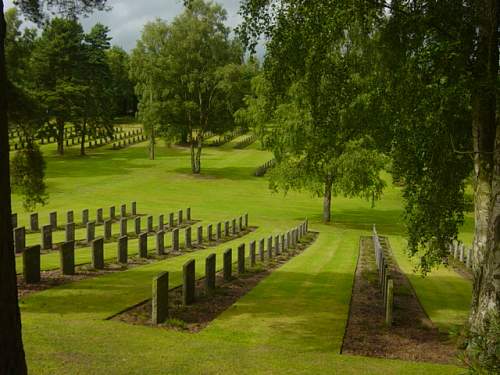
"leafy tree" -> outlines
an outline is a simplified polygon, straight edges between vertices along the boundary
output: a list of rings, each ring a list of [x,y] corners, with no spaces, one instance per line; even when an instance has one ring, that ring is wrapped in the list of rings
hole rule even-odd
[[[160,20],[145,27],[142,37],[133,53],[131,68],[132,75],[137,83],[136,90],[139,100],[139,113],[143,118],[147,117],[151,124],[161,125],[161,131],[170,137],[188,141],[191,149],[191,164],[193,173],[201,173],[201,158],[203,143],[206,134],[216,129],[227,128],[235,123],[225,94],[228,92],[225,79],[230,76],[227,64],[241,64],[242,52],[238,43],[230,39],[229,30],[224,24],[226,17],[226,11],[218,5],[197,0],[169,25]]]
[[[111,76],[110,88],[112,100],[112,111],[113,116],[127,116],[136,112],[136,99],[134,91],[134,86],[129,77],[130,63],[130,57],[126,51],[121,48],[113,45],[106,53]]]
[[[4,14],[4,1],[0,0],[0,199],[1,203],[0,208],[0,333],[0,354],[0,373],[22,375],[27,374],[27,369],[22,341],[20,313],[18,304],[17,289],[13,240],[12,236],[10,172],[9,138],[8,133],[7,100],[8,96],[7,87],[8,78],[6,72],[6,63],[5,56],[6,52],[5,41],[7,30]],[[44,4],[50,9],[59,8],[67,15],[74,16],[88,13],[95,8],[104,8],[106,0],[52,0],[48,2],[29,0],[20,0],[18,3],[25,14],[32,20],[38,21],[43,17]]]
[[[48,109],[49,116],[55,118],[55,132],[57,137],[58,152],[61,156],[64,152],[64,136],[66,123],[71,121],[76,122],[81,114],[82,101],[86,96],[86,89],[81,68],[77,61],[85,61],[85,54],[83,47],[84,34],[81,25],[75,20],[55,18],[45,27],[33,53],[33,62],[34,80],[38,86],[42,97]]]

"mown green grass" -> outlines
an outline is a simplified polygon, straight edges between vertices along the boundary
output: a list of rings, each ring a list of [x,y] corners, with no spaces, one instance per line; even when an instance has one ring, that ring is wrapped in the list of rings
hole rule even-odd
[[[255,144],[243,151],[229,147],[204,149],[201,176],[191,176],[188,149],[159,147],[157,161],[148,161],[145,143],[119,151],[99,149],[82,159],[71,149],[64,158],[56,157],[50,145],[44,148],[48,161],[48,181],[51,203],[38,211],[45,218],[52,209],[61,212],[110,206],[137,201],[139,210],[155,216],[191,206],[193,216],[204,226],[249,212],[250,225],[259,227],[254,233],[226,244],[120,272],[54,288],[25,298],[21,302],[24,337],[29,365],[34,374],[145,374],[176,373],[180,374],[295,373],[386,374],[456,373],[460,370],[455,367],[339,355],[348,312],[353,276],[357,258],[359,236],[369,234],[373,223],[377,223],[380,233],[389,236],[401,266],[410,274],[412,268],[404,267],[401,216],[401,201],[398,189],[391,187],[374,210],[366,200],[336,198],[333,202],[333,225],[320,225],[322,201],[305,193],[291,193],[286,196],[273,194],[268,190],[266,178],[253,178],[254,169],[273,157],[270,153],[259,151]],[[310,218],[311,228],[320,232],[317,242],[305,252],[275,272],[213,322],[202,332],[196,335],[131,325],[104,319],[151,296],[151,277],[160,271],[171,271],[171,287],[179,284],[182,265],[187,259],[196,258],[199,276],[204,268],[203,259],[212,252],[217,252],[219,267],[223,250],[251,240],[279,233],[297,224],[306,217]],[[449,284],[436,277],[419,284],[417,276],[410,278],[429,315],[441,325],[455,324],[469,302],[467,286],[457,274],[449,273]],[[27,220],[28,214],[22,214],[19,197],[14,197],[14,208],[20,215],[20,221]],[[113,257],[116,244],[110,244],[110,253]],[[433,293],[439,285],[439,299]],[[52,263],[59,262],[55,254]],[[137,247],[131,242],[130,250]]]

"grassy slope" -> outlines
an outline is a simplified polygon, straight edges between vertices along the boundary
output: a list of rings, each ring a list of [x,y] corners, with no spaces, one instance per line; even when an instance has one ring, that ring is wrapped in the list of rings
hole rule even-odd
[[[256,150],[206,149],[202,160],[204,172],[199,178],[190,175],[186,150],[162,148],[155,163],[145,159],[145,144],[116,152],[101,150],[82,160],[70,153],[64,160],[48,156],[48,171],[51,205],[39,211],[46,217],[49,211],[103,207],[124,202],[137,201],[139,211],[156,215],[191,206],[194,218],[204,220],[204,225],[249,212],[251,225],[259,226],[258,231],[248,236],[244,241],[285,230],[306,216],[310,218],[313,228],[321,232],[319,239],[309,250],[276,272],[216,320],[202,334],[190,335],[102,320],[108,316],[149,297],[151,276],[163,270],[171,270],[171,285],[179,284],[181,264],[188,258],[196,257],[199,272],[203,269],[203,259],[212,249],[106,276],[38,293],[22,301],[24,335],[29,363],[33,373],[59,374],[116,373],[234,373],[236,368],[240,373],[314,373],[319,372],[358,373],[455,373],[454,367],[342,356],[338,355],[347,315],[359,235],[368,233],[372,223],[379,223],[380,233],[389,235],[393,244],[402,234],[400,223],[400,199],[397,191],[391,188],[375,210],[365,201],[340,198],[334,200],[334,226],[319,225],[321,202],[305,194],[291,193],[286,197],[270,194],[265,180],[251,177],[254,168],[271,158],[270,154]],[[414,283],[425,306],[436,306],[439,300],[432,299],[431,289],[443,283],[428,278],[431,288]],[[461,296],[450,310],[454,313],[461,311],[468,300]],[[451,274],[451,285],[456,287],[461,279]],[[232,244],[225,244],[214,250],[218,253]],[[19,201],[15,198],[15,208],[21,213]],[[446,321],[446,315],[436,310],[436,314]],[[442,288],[444,295],[454,289]],[[20,220],[27,220],[26,214],[20,216]],[[48,145],[44,151],[52,152]]]

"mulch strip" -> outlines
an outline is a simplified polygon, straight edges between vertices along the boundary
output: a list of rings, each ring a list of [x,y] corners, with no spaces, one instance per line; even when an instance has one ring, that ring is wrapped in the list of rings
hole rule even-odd
[[[310,233],[303,238],[295,250],[283,254],[270,260],[266,259],[264,263],[257,261],[257,265],[252,269],[248,269],[246,274],[235,277],[229,283],[223,280],[221,271],[217,275],[215,293],[211,295],[206,293],[204,285],[204,279],[197,280],[196,287],[197,296],[195,303],[189,306],[182,306],[182,285],[169,291],[169,319],[163,324],[156,326],[161,328],[193,333],[199,332],[251,290],[274,271],[305,250],[317,239],[319,233]],[[126,311],[111,318],[130,324],[152,326],[151,317],[152,312],[151,299],[141,304],[133,307]],[[233,267],[233,274],[236,274],[236,267]]]
[[[381,243],[385,253],[389,260],[390,273],[394,281],[394,300],[393,325],[389,329],[385,324],[385,313],[381,288],[379,286],[374,254],[372,237],[362,237],[360,241],[360,251],[352,294],[349,318],[343,344],[342,353],[347,354],[415,361],[458,365],[456,346],[445,333],[439,331],[430,320],[423,309],[409,281],[399,268],[393,256],[387,239],[381,237]]]

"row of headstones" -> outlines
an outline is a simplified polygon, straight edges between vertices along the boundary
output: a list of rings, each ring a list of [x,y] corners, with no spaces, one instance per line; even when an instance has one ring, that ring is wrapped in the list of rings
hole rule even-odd
[[[168,315],[169,272],[163,272],[153,278],[152,289],[152,324],[161,324],[167,319]],[[267,253],[269,259],[286,251],[296,248],[299,241],[308,231],[308,222],[306,220],[297,227],[289,231],[285,234],[275,236],[275,244],[273,249],[273,235],[267,239]],[[184,306],[194,304],[196,297],[196,274],[195,259],[187,261],[183,266],[183,274],[182,297]],[[204,286],[210,296],[214,294],[216,287],[216,254],[210,254],[205,261],[205,271]],[[232,249],[227,249],[223,254],[223,279],[226,283],[232,280],[233,256]],[[243,275],[246,271],[246,255],[245,244],[241,244],[237,250],[237,265],[238,275]],[[257,261],[256,244],[256,240],[249,243],[249,254],[250,266],[254,267]],[[264,250],[265,239],[259,240],[259,258],[262,263],[265,259],[265,248]]]
[[[273,159],[271,160],[270,160],[265,163],[257,168],[254,174],[257,177],[261,177],[265,175],[269,169],[275,166],[277,160]]]
[[[40,231],[39,218],[39,213],[32,213],[30,216],[30,231]],[[55,211],[49,213],[49,223],[53,230],[56,230],[58,226],[58,213]],[[90,222],[89,209],[83,209],[81,215],[81,224],[85,225]],[[104,223],[104,212],[102,208],[96,209],[96,219],[97,223]],[[74,223],[74,211],[71,210],[66,212],[66,224]],[[18,213],[12,213],[12,228],[18,228]],[[116,219],[116,207],[112,205],[109,209],[109,219]],[[121,217],[127,217],[127,204],[121,204],[120,209]],[[137,216],[137,202],[132,202],[131,207],[131,216]]]
[[[220,136],[215,140],[209,143],[208,146],[217,147],[221,146],[229,142],[235,138],[243,134],[243,130],[240,126],[238,128],[229,133]]]
[[[234,147],[236,149],[243,149],[247,147],[253,143],[257,140],[257,136],[254,134],[252,134],[250,135],[241,141],[237,143]]]
[[[35,283],[40,281],[41,273],[41,253],[42,247],[39,245],[26,248],[22,253],[23,261],[23,275],[26,283]],[[63,242],[59,248],[60,260],[60,267],[63,275],[73,275],[75,272],[75,239]],[[101,237],[90,241],[91,249],[91,267],[98,270],[104,269],[104,242],[105,238]],[[120,264],[128,264],[128,235],[123,235],[118,238],[116,262]],[[139,258],[148,258],[148,232],[139,233],[138,250]],[[160,256],[167,254],[165,244],[165,230],[160,230],[155,233],[156,239],[156,253]],[[180,253],[179,228],[175,228],[172,232],[172,236],[171,253]],[[187,227],[185,232],[186,238],[186,247],[192,247],[191,234],[191,227]],[[202,245],[203,241],[202,231],[198,230],[198,244]],[[248,214],[245,214],[245,226],[248,227]],[[209,226],[208,239],[210,241],[211,226]],[[239,230],[243,230],[241,218]],[[234,226],[237,220],[233,220]]]
[[[51,214],[51,224],[42,226],[41,231],[41,250],[51,250],[53,246],[53,235],[54,228],[57,228],[57,216]],[[13,229],[14,243],[14,248],[16,253],[22,253],[26,248],[26,229],[23,227]],[[86,234],[85,243],[90,245],[95,238],[96,221],[86,222]],[[128,236],[128,217],[126,217],[126,206],[122,204],[122,216],[120,219],[120,237]],[[68,222],[65,226],[65,242],[71,242],[75,241],[75,222]],[[104,240],[109,240],[113,237],[112,230],[112,219],[103,220],[104,230]],[[136,215],[136,207],[134,201],[133,206],[132,215],[135,216],[135,231],[138,236],[141,232],[141,217]],[[147,233],[154,232],[153,223],[153,216],[147,216]],[[160,215],[158,230],[162,232],[165,228],[164,219],[164,215]],[[177,222],[179,226],[184,222],[183,215],[183,211],[179,209]],[[169,219],[169,228],[175,227],[174,214],[170,212]],[[191,222],[191,208],[186,208],[186,221]]]
[[[449,244],[448,248],[449,252],[453,257],[456,260],[460,262],[465,265],[468,269],[472,269],[472,256],[473,252],[472,248],[465,248],[464,244],[459,241],[454,241]]]
[[[139,135],[125,140],[114,143],[113,144],[113,149],[118,149],[126,147],[126,146],[142,142],[146,141],[147,139],[146,135]]]
[[[385,322],[387,326],[391,326],[393,319],[394,283],[389,271],[389,263],[384,253],[375,225],[373,225],[373,239],[375,258],[379,276],[379,284],[382,291],[383,300],[383,304],[385,311]]]

